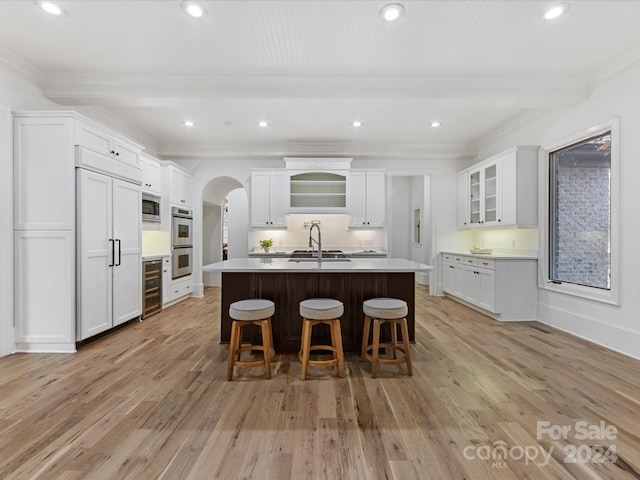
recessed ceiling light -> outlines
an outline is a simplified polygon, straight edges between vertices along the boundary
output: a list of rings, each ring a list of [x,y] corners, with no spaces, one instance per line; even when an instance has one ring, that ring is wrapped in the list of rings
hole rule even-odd
[[[384,20],[390,22],[396,20],[404,14],[404,8],[402,4],[396,3],[391,3],[393,4],[388,4],[383,7],[379,12],[380,17]]]
[[[363,125],[362,122],[358,121],[354,121],[353,123],[352,121],[352,126],[355,127],[361,127]]]
[[[551,20],[557,18],[568,11],[570,7],[570,4],[566,2],[562,2],[553,6],[547,10],[545,12],[543,16],[544,20]]]
[[[53,2],[49,1],[37,1],[36,3],[46,12],[52,15],[57,16],[62,16],[65,14],[65,10],[59,5]]]
[[[441,125],[442,124],[438,121],[434,121],[430,123],[430,126],[434,128],[440,127]]]
[[[187,120],[183,122],[184,125],[188,127],[194,127],[195,125],[195,123],[193,121]]]
[[[258,124],[261,127],[267,127],[269,125],[267,121],[259,121]]]
[[[181,8],[188,14],[193,17],[198,18],[205,16],[207,12],[202,5],[197,2],[193,1],[183,1],[181,4]]]

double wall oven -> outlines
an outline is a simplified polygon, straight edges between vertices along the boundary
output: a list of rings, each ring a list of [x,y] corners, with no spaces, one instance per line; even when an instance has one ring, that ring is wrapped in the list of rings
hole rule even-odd
[[[191,210],[178,207],[172,207],[172,225],[171,229],[172,241],[172,279],[177,279],[191,274],[193,270],[193,219]]]

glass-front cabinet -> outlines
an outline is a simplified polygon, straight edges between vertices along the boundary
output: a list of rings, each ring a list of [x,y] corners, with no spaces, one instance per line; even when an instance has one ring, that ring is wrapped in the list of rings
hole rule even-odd
[[[515,228],[537,228],[537,192],[538,146],[517,146],[462,171],[458,175],[458,229],[501,227]]]
[[[478,168],[467,173],[469,177],[468,204],[469,218],[468,220],[469,226],[494,226],[500,223],[500,214],[499,210],[500,204],[497,197],[497,186],[499,183],[499,165],[496,161]]]

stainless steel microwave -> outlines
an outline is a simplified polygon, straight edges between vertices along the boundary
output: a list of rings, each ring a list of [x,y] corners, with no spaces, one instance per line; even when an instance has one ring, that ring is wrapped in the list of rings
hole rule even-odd
[[[142,192],[142,222],[149,222],[160,223],[161,221],[160,209],[161,201],[161,197],[157,195],[146,192]]]

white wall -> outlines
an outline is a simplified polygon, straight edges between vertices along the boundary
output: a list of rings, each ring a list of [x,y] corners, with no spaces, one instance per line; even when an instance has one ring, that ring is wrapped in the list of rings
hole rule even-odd
[[[9,108],[0,104],[0,265],[4,265],[0,270],[0,356],[5,356],[15,351],[13,304],[13,201],[12,194],[13,186],[11,117]]]
[[[412,177],[406,176],[392,176],[391,181],[390,204],[389,222],[388,226],[390,238],[390,248],[389,253],[391,257],[411,259],[412,226],[411,207],[411,181]]]
[[[228,193],[227,198],[229,203],[228,224],[229,231],[228,234],[228,258],[242,258],[247,256],[248,248],[248,241],[247,230],[249,221],[248,202],[247,194],[245,188],[239,188]]]
[[[595,87],[589,99],[578,105],[533,116],[522,120],[480,145],[481,159],[517,144],[547,145],[619,116],[621,120],[621,204],[620,220],[621,230],[612,234],[619,233],[621,266],[619,273],[621,306],[614,306],[543,289],[539,289],[539,320],[636,358],[640,358],[640,324],[638,313],[640,309],[640,283],[638,273],[640,269],[640,256],[635,248],[640,237],[637,194],[640,175],[640,105],[640,65],[634,65]]]
[[[218,262],[222,260],[222,239],[221,235],[222,223],[222,207],[219,205],[203,204],[203,229],[202,252],[203,264],[208,264]],[[212,286],[220,284],[219,279],[220,275],[213,273],[203,273],[203,282],[204,286]]]

